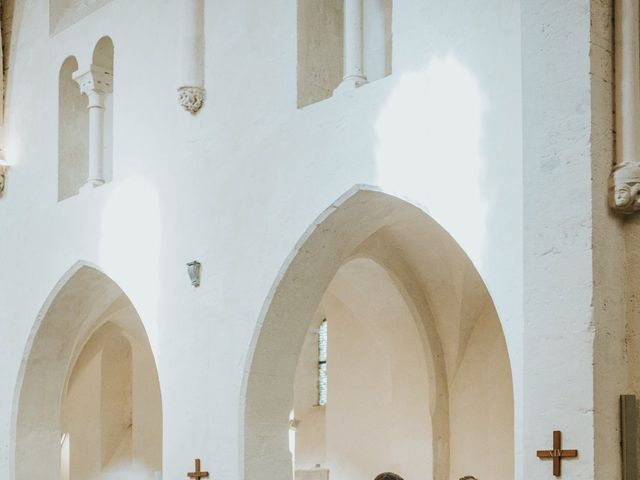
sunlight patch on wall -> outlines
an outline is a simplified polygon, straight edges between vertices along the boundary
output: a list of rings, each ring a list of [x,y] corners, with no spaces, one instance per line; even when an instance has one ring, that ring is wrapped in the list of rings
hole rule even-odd
[[[486,160],[482,154],[483,116],[488,104],[474,74],[451,55],[445,58],[435,59],[424,69],[402,75],[389,96],[376,122],[377,145],[376,150],[377,182],[384,189],[408,196],[428,209],[429,214],[454,236],[477,266],[480,267],[486,234],[487,201],[480,188]]]
[[[161,224],[158,195],[155,188],[142,177],[132,177],[115,186],[114,191],[102,212],[102,225],[100,243],[100,263],[109,271],[109,275],[118,279],[119,284],[131,298],[147,330],[151,345],[157,345],[157,332],[155,323],[149,324],[149,320],[156,321],[159,296],[159,263]]]

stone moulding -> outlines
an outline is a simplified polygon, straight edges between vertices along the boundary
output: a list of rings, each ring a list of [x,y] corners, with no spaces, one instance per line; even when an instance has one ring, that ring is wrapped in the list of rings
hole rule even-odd
[[[611,208],[617,212],[624,214],[631,214],[640,210],[640,162],[624,162],[614,166],[609,181],[609,203]]]
[[[202,108],[205,98],[205,91],[202,87],[186,86],[178,88],[178,103],[186,110],[193,114],[197,113]]]

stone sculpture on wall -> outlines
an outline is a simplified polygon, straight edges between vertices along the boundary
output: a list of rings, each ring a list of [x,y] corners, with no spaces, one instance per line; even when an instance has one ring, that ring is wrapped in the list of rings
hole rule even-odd
[[[204,89],[199,87],[189,87],[185,86],[178,89],[179,99],[179,103],[183,108],[189,112],[194,114],[198,112],[201,108],[204,102]]]
[[[634,163],[624,163],[615,167],[612,174],[609,187],[610,191],[609,196],[612,208],[621,213],[630,214],[640,210],[640,164]]]
[[[2,197],[4,190],[5,186],[6,176],[7,167],[3,165],[0,164],[0,197]]]

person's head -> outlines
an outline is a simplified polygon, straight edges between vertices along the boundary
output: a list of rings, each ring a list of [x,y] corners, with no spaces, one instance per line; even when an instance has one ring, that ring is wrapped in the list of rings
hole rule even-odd
[[[374,480],[403,480],[403,478],[396,474],[391,472],[384,472],[386,473],[382,473],[377,476],[376,476]]]

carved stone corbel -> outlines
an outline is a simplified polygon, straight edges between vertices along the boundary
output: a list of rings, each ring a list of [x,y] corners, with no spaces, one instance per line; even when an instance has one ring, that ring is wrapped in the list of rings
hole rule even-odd
[[[625,162],[614,166],[609,182],[609,203],[611,208],[620,213],[625,214],[631,214],[640,210],[640,162]]]
[[[178,89],[178,99],[179,105],[189,112],[193,114],[197,113],[203,106],[205,98],[205,88],[189,86],[183,86]]]
[[[1,164],[0,165],[0,197],[2,197],[4,192],[6,180],[6,173],[8,169],[8,166]]]

